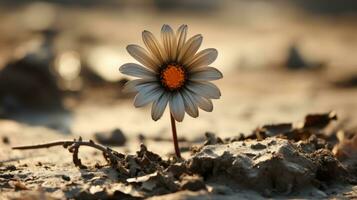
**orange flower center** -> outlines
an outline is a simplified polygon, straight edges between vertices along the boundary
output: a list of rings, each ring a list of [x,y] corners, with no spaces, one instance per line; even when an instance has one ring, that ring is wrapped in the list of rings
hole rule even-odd
[[[169,64],[161,73],[161,80],[162,84],[168,88],[168,89],[173,90],[179,89],[184,84],[185,78],[185,72],[183,68],[183,67],[177,65]]]

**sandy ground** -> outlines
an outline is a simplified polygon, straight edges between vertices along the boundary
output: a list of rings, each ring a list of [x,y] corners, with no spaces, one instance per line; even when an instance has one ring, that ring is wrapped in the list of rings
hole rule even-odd
[[[265,124],[292,122],[298,124],[309,113],[336,111],[339,120],[332,125],[355,133],[357,125],[357,86],[347,88],[336,87],[335,81],[346,81],[349,77],[357,74],[355,53],[357,48],[356,27],[353,18],[312,17],[307,13],[299,12],[288,7],[276,7],[263,4],[243,5],[236,7],[222,9],[209,15],[182,12],[176,13],[158,13],[155,8],[145,9],[136,8],[138,15],[133,15],[129,6],[119,11],[100,8],[96,9],[64,8],[51,5],[40,5],[40,9],[45,9],[50,19],[54,17],[58,27],[61,31],[55,45],[58,53],[75,51],[81,55],[86,64],[107,80],[113,81],[123,78],[117,70],[120,65],[132,60],[124,50],[128,43],[141,43],[140,32],[146,28],[157,34],[162,24],[170,22],[171,25],[190,24],[190,35],[202,32],[205,38],[203,47],[216,47],[219,51],[219,56],[215,66],[223,72],[224,78],[216,82],[222,93],[222,98],[214,101],[214,109],[212,113],[200,112],[200,117],[196,119],[185,116],[185,120],[177,125],[179,137],[202,144],[205,132],[212,132],[221,137],[234,137],[242,133],[248,135],[256,128]],[[83,190],[98,191],[97,186],[104,185],[113,191],[120,188],[128,193],[135,193],[117,180],[118,173],[108,166],[98,169],[94,167],[96,163],[106,164],[100,152],[85,147],[81,148],[80,153],[83,163],[91,167],[85,170],[73,166],[71,154],[62,147],[25,151],[11,150],[12,146],[35,144],[60,140],[71,140],[80,136],[85,140],[94,138],[95,133],[109,131],[120,127],[128,141],[121,147],[112,147],[119,152],[132,154],[140,149],[139,135],[143,135],[148,139],[144,141],[148,149],[166,158],[173,153],[168,110],[158,122],[151,121],[149,106],[138,110],[132,106],[132,98],[117,97],[119,88],[104,90],[100,88],[88,91],[80,100],[67,99],[69,112],[20,114],[21,122],[9,120],[0,120],[0,165],[0,199],[56,199],[73,198]],[[5,44],[0,47],[0,64],[4,64],[12,57],[22,55],[24,50],[39,41],[31,37],[38,27],[32,27],[33,23],[25,20],[37,12],[38,7],[24,6],[13,12],[3,8],[1,13],[0,40]],[[280,197],[310,199],[323,198],[352,199],[357,198],[357,186],[337,184],[329,187],[331,191],[325,193],[309,188],[299,193]],[[252,190],[243,189],[235,194],[216,196],[209,192],[195,192],[183,191],[152,199],[264,199],[261,194]],[[312,70],[289,70],[283,67],[288,56],[288,49],[293,45],[297,46],[307,62],[322,62],[327,68]],[[188,149],[193,143],[182,142],[180,146]],[[189,152],[185,151],[183,157],[190,158]]]
[[[128,140],[125,146],[113,148],[119,152],[134,153],[139,149],[138,135],[142,134],[148,138],[145,142],[149,149],[165,157],[173,152],[172,144],[168,141],[159,141],[150,139],[149,137],[170,138],[169,126],[166,113],[160,122],[152,122],[149,118],[149,108],[141,109],[135,109],[130,105],[132,100],[128,99],[107,105],[98,105],[89,100],[77,107],[73,113],[72,134],[66,134],[43,127],[35,127],[8,120],[1,120],[1,138],[9,138],[9,144],[1,144],[2,194],[3,198],[13,198],[25,195],[39,195],[30,191],[46,191],[49,196],[56,198],[70,197],[86,187],[90,188],[96,185],[96,180],[105,185],[115,185],[115,187],[123,187],[116,177],[118,172],[112,171],[109,166],[101,169],[90,168],[86,170],[78,169],[73,165],[71,156],[66,149],[55,147],[49,149],[21,151],[11,150],[11,146],[34,144],[60,140],[71,140],[80,136],[86,139],[93,139],[96,132],[121,128]],[[217,84],[222,88],[223,98],[215,102],[215,109],[213,113],[203,113],[199,119],[188,119],[178,125],[179,136],[192,141],[203,137],[205,131],[213,132],[222,137],[232,137],[242,133],[250,134],[253,129],[264,124],[284,122],[302,122],[306,113],[336,110],[340,119],[334,126],[339,125],[346,129],[350,129],[356,126],[354,107],[357,91],[353,89],[336,89],[330,86],[330,80],[316,79],[322,72],[296,72],[280,71],[271,74],[267,72],[253,73],[235,73],[238,78],[229,74]],[[93,166],[97,163],[105,164],[101,154],[90,148],[83,147],[80,151],[80,156],[86,165]],[[236,194],[232,196],[214,196],[208,193],[181,192],[177,194],[161,198],[184,199],[194,198],[204,199],[208,198],[219,199],[223,198],[230,199],[237,198]],[[354,186],[344,186],[338,185],[332,187],[331,197],[348,198],[354,198],[356,192]],[[305,193],[301,191],[297,197],[306,199],[324,196],[317,190],[309,190]],[[259,193],[242,189],[239,198],[263,198]],[[189,158],[189,152],[184,152],[184,157]],[[192,145],[182,142],[180,146]],[[24,184],[25,189],[15,185]],[[52,123],[50,116],[47,120]],[[70,182],[66,179],[70,176]],[[8,184],[5,180],[11,180]],[[70,185],[76,183],[76,187]]]

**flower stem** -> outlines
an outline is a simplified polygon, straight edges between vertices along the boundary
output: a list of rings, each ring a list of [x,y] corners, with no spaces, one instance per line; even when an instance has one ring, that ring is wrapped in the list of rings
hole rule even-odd
[[[181,156],[178,142],[177,135],[175,120],[172,114],[170,114],[171,122],[172,132],[173,136],[173,140],[176,156],[179,158],[181,158]]]

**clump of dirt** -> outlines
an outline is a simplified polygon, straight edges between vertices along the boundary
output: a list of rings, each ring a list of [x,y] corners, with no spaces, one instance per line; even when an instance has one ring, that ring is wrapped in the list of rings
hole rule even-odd
[[[357,132],[353,131],[341,131],[337,132],[337,137],[339,142],[338,144],[334,146],[333,150],[332,150],[335,155],[343,164],[348,170],[349,172],[353,174],[357,174]]]
[[[117,163],[116,168],[120,173],[120,178],[124,181],[125,181],[129,178],[144,176],[158,171],[162,171],[170,165],[170,161],[163,160],[160,156],[150,151],[148,151],[145,145],[141,145],[139,151],[137,151],[136,155],[126,155],[122,160]]]
[[[198,174],[194,174],[187,168],[186,161],[174,159],[164,160],[159,155],[147,150],[146,146],[142,145],[141,144],[140,149],[135,155],[126,155],[124,159],[116,165],[119,173],[119,178],[121,181],[131,185],[143,196],[150,196],[166,194],[176,192],[182,190],[187,190],[196,191],[207,188],[202,177]]]
[[[294,190],[313,185],[317,181],[325,181],[317,178],[323,178],[329,173],[334,174],[341,173],[343,170],[338,161],[330,154],[314,153],[310,154],[305,152],[295,144],[285,139],[270,137],[260,141],[255,140],[245,141],[241,141],[225,144],[205,146],[189,160],[189,169],[195,173],[203,175],[206,180],[223,176],[223,179],[231,179],[235,183],[248,188],[256,190],[264,194],[270,194],[274,192],[289,194]],[[332,166],[324,166],[327,162]],[[319,173],[325,173],[325,175],[317,174]],[[325,159],[329,161],[324,162]],[[329,178],[336,178],[332,176]]]

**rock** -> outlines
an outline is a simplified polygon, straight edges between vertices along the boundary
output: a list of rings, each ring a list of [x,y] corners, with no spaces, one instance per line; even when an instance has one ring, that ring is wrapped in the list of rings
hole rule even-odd
[[[87,173],[83,172],[82,174],[82,178],[87,180],[90,179],[91,179],[95,176],[94,173],[89,173],[91,172]]]
[[[267,146],[260,143],[256,143],[256,144],[251,145],[251,148],[257,150],[265,149],[266,147]]]
[[[317,180],[327,182],[327,183],[331,182],[335,180],[343,181],[349,181],[347,180],[346,180],[347,174],[348,173],[344,167],[336,158],[331,151],[330,151],[326,149],[320,149],[309,155],[311,158],[317,166],[316,177]]]
[[[22,57],[16,60],[10,61],[0,72],[0,103],[4,113],[0,113],[6,117],[15,113],[30,109],[38,110],[55,109],[63,109],[62,100],[63,95],[57,85],[56,75],[54,75],[52,65],[55,57],[53,49],[54,45],[55,31],[52,32],[50,30],[42,33],[44,38],[39,48],[37,48],[33,51],[28,52]]]
[[[95,134],[95,138],[99,143],[107,145],[117,146],[121,146],[125,145],[126,141],[126,138],[123,132],[119,129],[114,129],[113,131],[107,132],[103,132],[97,133]]]
[[[223,141],[220,137],[216,137],[214,133],[208,132],[205,133],[206,140],[204,144],[204,145],[208,145],[221,144],[223,143]]]
[[[292,44],[289,48],[288,52],[288,56],[285,65],[288,69],[294,70],[307,69],[311,70],[314,69],[321,69],[324,67],[325,63],[323,62],[310,62],[308,61],[304,58],[296,44]]]
[[[0,174],[0,178],[6,179],[10,179],[14,177],[14,175],[12,174]]]
[[[185,173],[188,173],[186,166],[182,163],[176,163],[169,165],[167,169],[164,171],[170,174],[172,176],[176,178],[178,178]]]
[[[243,142],[239,141],[228,144],[220,144],[206,146],[199,152],[189,160],[189,169],[196,173],[203,175],[206,179],[215,178],[222,176],[240,185],[265,193],[268,191],[275,191],[285,193],[290,193],[293,189],[303,187],[311,184],[315,177],[319,165],[309,158],[294,145],[287,140],[271,137],[261,141],[252,140]]]
[[[290,45],[288,56],[286,63],[286,66],[290,69],[299,69],[308,68],[309,66],[305,60],[302,56],[299,50],[296,46],[297,45],[292,45],[291,47]]]
[[[2,139],[3,144],[10,144],[10,141],[8,137],[7,136],[3,136]]]
[[[65,175],[62,175],[61,178],[66,181],[70,181],[71,180],[69,176]]]
[[[15,165],[9,165],[5,167],[5,170],[10,171],[15,171],[17,169]]]

